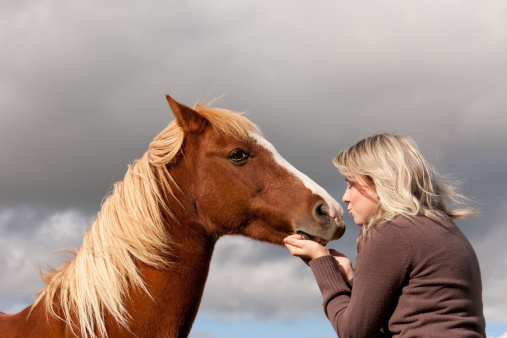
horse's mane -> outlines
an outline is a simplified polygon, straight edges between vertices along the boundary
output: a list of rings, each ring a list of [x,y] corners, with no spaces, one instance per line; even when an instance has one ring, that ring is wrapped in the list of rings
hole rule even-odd
[[[184,140],[184,132],[174,120],[150,143],[148,151],[142,157],[129,166],[123,181],[115,184],[113,190],[104,201],[97,218],[85,234],[82,245],[77,250],[73,259],[65,262],[56,269],[51,269],[41,275],[46,285],[41,291],[32,309],[43,299],[50,314],[66,322],[72,332],[78,331],[84,337],[107,336],[104,318],[106,312],[113,316],[116,321],[125,328],[129,328],[129,316],[123,303],[129,287],[149,293],[136,264],[136,260],[157,268],[166,269],[171,267],[166,258],[174,246],[166,231],[167,223],[162,216],[164,212],[174,218],[167,202],[170,198],[176,199],[173,188],[179,189],[169,173],[167,167],[180,151]],[[259,132],[258,128],[240,114],[228,110],[208,107],[211,102],[203,106],[196,104],[194,109],[220,132],[241,139],[246,139],[251,131]]]

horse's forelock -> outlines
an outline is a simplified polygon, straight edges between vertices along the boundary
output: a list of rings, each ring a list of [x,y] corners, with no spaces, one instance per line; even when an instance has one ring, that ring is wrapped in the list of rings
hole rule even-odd
[[[250,133],[254,132],[260,134],[260,129],[251,121],[244,117],[245,112],[237,112],[220,108],[208,108],[209,104],[201,105],[197,104],[194,109],[203,117],[210,122],[213,127],[220,132],[227,135],[239,139],[244,140],[249,139]]]
[[[212,102],[201,105],[196,103],[194,110],[203,117],[219,132],[238,139],[245,140],[249,137],[252,132],[259,134],[261,133],[258,127],[244,116],[244,112],[235,112],[230,110],[218,108],[208,108]],[[148,152],[150,163],[156,166],[165,166],[171,162],[177,155],[182,147],[185,136],[183,129],[179,126],[175,119],[161,132],[156,136],[150,144]]]

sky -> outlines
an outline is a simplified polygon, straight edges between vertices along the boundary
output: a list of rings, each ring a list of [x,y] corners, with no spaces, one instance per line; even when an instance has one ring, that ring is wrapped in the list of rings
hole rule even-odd
[[[225,95],[214,106],[245,112],[284,157],[340,201],[346,185],[330,161],[340,150],[377,132],[392,132],[413,137],[428,160],[440,171],[462,181],[463,192],[475,200],[482,213],[479,217],[457,222],[476,250],[481,266],[484,306],[488,337],[507,337],[507,229],[504,214],[507,209],[507,61],[507,3],[501,0],[405,1],[199,0],[175,1],[94,0],[84,1],[41,0],[0,1],[0,271],[0,310],[12,314],[33,303],[35,293],[43,287],[37,267],[57,266],[62,257],[52,249],[79,247],[83,232],[91,225],[107,192],[125,174],[127,166],[146,151],[149,141],[173,119],[164,96],[168,94],[185,105]],[[265,337],[327,338],[335,335],[323,313],[320,294],[310,270],[298,259],[291,256],[285,248],[236,237],[224,237],[217,244],[198,317],[190,334],[190,338]],[[348,216],[346,236],[328,245],[355,260],[355,242],[359,229]]]

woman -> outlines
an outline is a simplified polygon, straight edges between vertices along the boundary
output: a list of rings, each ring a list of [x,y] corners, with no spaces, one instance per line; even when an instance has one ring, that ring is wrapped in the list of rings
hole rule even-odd
[[[380,134],[365,139],[338,154],[333,162],[341,174],[345,176],[348,186],[343,198],[356,224],[362,227],[357,242],[358,251],[355,270],[348,258],[333,250],[329,250],[317,243],[296,235],[286,237],[285,243],[290,252],[309,263],[323,296],[325,313],[340,337],[365,337],[388,336],[417,337],[485,337],[485,322],[483,314],[482,288],[479,264],[472,246],[452,220],[474,214],[476,210],[464,208],[449,209],[446,202],[450,201],[457,206],[462,206],[466,200],[451,184],[444,181],[422,157],[415,143],[409,138],[388,134]]]

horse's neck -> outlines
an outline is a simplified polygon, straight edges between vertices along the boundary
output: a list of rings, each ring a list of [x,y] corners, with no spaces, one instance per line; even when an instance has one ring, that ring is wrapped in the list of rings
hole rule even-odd
[[[141,263],[139,265],[142,275],[152,299],[143,291],[131,290],[126,306],[131,318],[131,329],[133,333],[143,333],[137,336],[170,337],[186,337],[196,316],[203,292],[208,273],[215,242],[211,237],[207,236],[199,224],[185,224],[171,227],[171,236],[177,244],[173,251],[173,255],[168,258],[171,263],[167,270],[156,269]]]
[[[173,255],[168,257],[169,265],[168,269],[157,269],[137,261],[140,273],[150,294],[140,289],[131,289],[127,291],[124,305],[128,315],[129,329],[120,326],[110,314],[105,314],[105,321],[109,337],[187,337],[198,310],[208,273],[212,255],[216,241],[212,237],[208,236],[200,225],[187,223],[182,225],[169,227],[173,239],[176,243],[173,249]],[[18,325],[23,328],[19,336],[34,337],[46,337],[73,336],[69,329],[64,322],[47,315],[44,302],[39,302],[29,318],[30,307],[6,322],[0,320],[0,328],[7,332],[11,328],[7,325]]]

